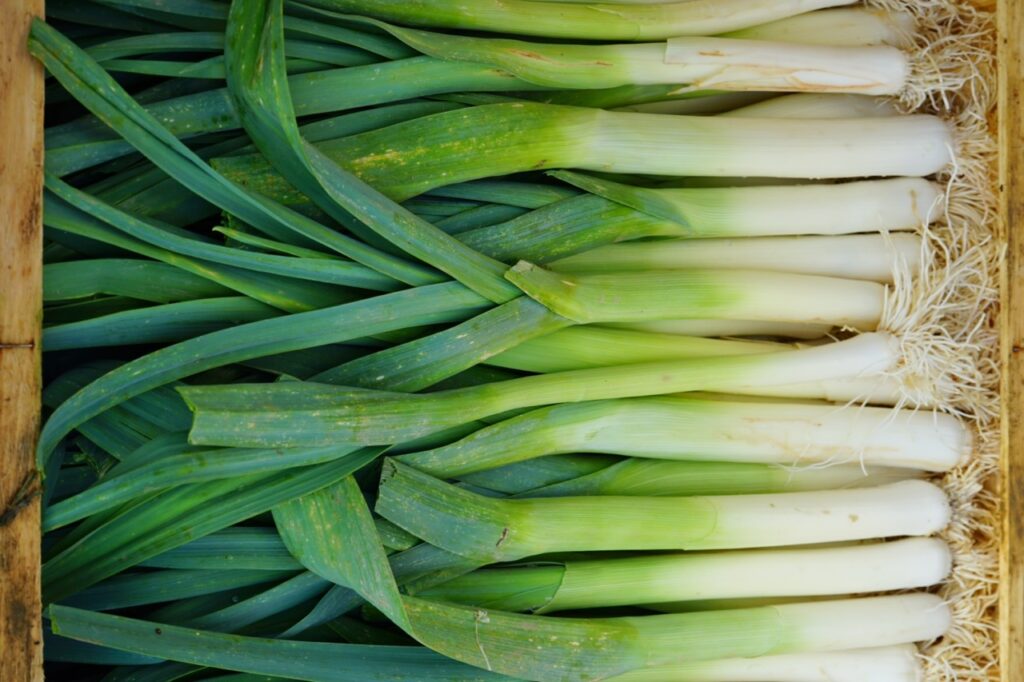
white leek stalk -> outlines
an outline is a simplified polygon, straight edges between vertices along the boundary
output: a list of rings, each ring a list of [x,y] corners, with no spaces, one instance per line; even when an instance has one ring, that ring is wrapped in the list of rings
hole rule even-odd
[[[574,172],[555,172],[555,176],[585,190],[663,219],[675,221],[691,229],[695,237],[746,237],[800,235],[835,235],[881,231],[889,232],[915,230],[938,219],[943,192],[940,186],[925,179],[908,177],[829,184],[800,184],[652,189],[617,183]],[[864,119],[868,122],[889,119]]]
[[[717,525],[710,537],[691,543],[686,549],[724,549],[744,547],[774,547],[902,536],[928,536],[945,528],[950,518],[950,507],[943,491],[932,484],[917,480],[910,480],[884,486],[836,491],[709,497],[704,498],[715,510]]]
[[[845,92],[873,95],[897,95],[904,89],[911,71],[909,58],[902,50],[886,45],[858,46],[805,45],[772,41],[706,37],[681,37],[668,40],[664,56],[666,67],[654,70],[650,77],[666,79],[658,82],[688,83],[690,88],[759,91]],[[668,79],[670,65],[678,66],[680,78]],[[637,52],[636,62],[644,61]]]
[[[890,99],[863,95],[847,94],[798,93],[776,97],[747,105],[719,114],[726,117],[775,118],[850,118],[895,116],[900,114],[898,110]]]
[[[910,13],[873,10],[864,8],[837,8],[812,12],[728,33],[725,37],[798,43],[840,46],[889,45],[900,47],[909,47],[911,43],[910,37],[915,29],[915,20]]]
[[[953,145],[951,128],[938,117],[919,115],[863,119],[813,120],[761,119],[738,119],[710,117],[683,117],[617,112],[593,112],[590,129],[579,129],[574,158],[560,166],[616,172],[661,175],[691,175],[720,177],[835,178],[887,176],[928,176],[950,164]]]
[[[554,597],[540,612],[607,606],[764,597],[806,597],[866,593],[929,587],[948,578],[952,554],[944,541],[933,538],[909,538],[896,541],[833,547],[672,554],[566,562],[566,568]],[[518,571],[531,569],[503,569],[513,578]]]
[[[732,392],[739,395],[764,396],[794,399],[818,399],[840,404],[852,403],[890,406],[901,405],[907,400],[912,407],[933,408],[936,402],[935,397],[925,389],[915,390],[894,376],[866,374],[862,376],[809,382],[799,382],[769,386],[736,386]]]
[[[552,270],[571,273],[586,273],[701,268],[775,271],[863,280],[893,284],[895,271],[904,270],[913,277],[918,273],[921,238],[911,234],[897,234],[892,236],[866,235],[747,238],[743,239],[691,239],[648,241],[605,246],[550,263]]]
[[[751,658],[739,658],[645,668],[611,678],[615,682],[750,682],[755,679],[759,682],[921,682],[923,673],[916,646],[907,645],[816,653],[789,654]]]
[[[791,604],[776,607],[784,621],[798,623],[796,638],[806,651],[830,651],[877,646],[881,644],[908,643],[934,639],[947,632],[951,624],[951,615],[948,607],[938,595],[917,593],[893,597],[845,600],[823,604]],[[885,631],[885,637],[879,637],[881,631]],[[827,604],[828,609],[821,608]]]
[[[859,682],[886,682],[906,679],[905,675],[917,669],[908,658],[912,654],[906,650],[900,655],[901,661],[894,665],[890,657],[881,657],[883,678],[871,674],[880,667],[859,658],[846,658],[863,677],[827,677],[824,670],[810,667],[806,654],[822,663],[829,660],[820,656],[826,653],[897,646],[933,640],[947,633],[953,624],[950,609],[939,596],[923,593],[781,605],[717,612],[723,620],[738,615],[752,623],[763,616],[775,620],[775,638],[764,642],[761,652],[763,656],[790,654],[766,670],[756,657],[747,659],[746,676],[740,672],[741,661],[735,661],[731,667],[734,677],[697,677],[698,680],[731,680],[735,682],[770,682],[774,680],[785,682],[855,680]],[[693,662],[685,652],[701,644],[677,632],[666,632],[654,618],[649,619],[636,618],[638,638],[646,640],[652,638],[661,655],[651,656],[649,666],[611,679],[635,682],[662,680],[680,682],[695,679],[686,676],[685,671],[705,670],[724,658],[705,650],[707,662]],[[738,623],[728,623],[738,634],[751,631]],[[694,619],[711,615],[705,612],[690,614]],[[846,661],[832,660],[833,665],[841,666]],[[684,673],[677,677],[671,676],[672,670]],[[704,628],[712,628],[712,623],[704,623]]]

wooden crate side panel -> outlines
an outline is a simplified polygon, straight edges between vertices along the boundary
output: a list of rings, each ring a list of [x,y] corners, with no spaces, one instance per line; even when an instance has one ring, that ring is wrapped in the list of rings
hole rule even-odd
[[[1006,682],[1021,682],[1024,678],[1024,3],[1020,0],[1002,0],[998,3],[999,39],[999,65],[1000,211],[1002,218],[1001,235],[1007,246],[1002,285],[1002,362],[1003,370],[1002,469],[1001,473],[1003,523],[1001,544],[1000,613],[1002,680]]]
[[[42,646],[39,587],[39,484],[34,465],[34,448],[39,426],[41,281],[41,198],[43,131],[43,79],[41,66],[27,53],[26,38],[31,18],[43,14],[43,0],[3,0],[0,10],[0,139],[0,678],[5,682],[42,681]]]

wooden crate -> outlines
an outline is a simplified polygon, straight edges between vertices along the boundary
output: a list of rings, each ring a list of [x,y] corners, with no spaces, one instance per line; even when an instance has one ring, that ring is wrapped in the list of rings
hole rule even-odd
[[[24,50],[30,17],[43,14],[43,0],[0,0],[0,682],[42,681],[42,647],[39,587],[39,482],[34,466],[34,448],[39,426],[40,404],[41,218],[43,76],[41,68]],[[1003,375],[1002,461],[1001,484],[1002,510],[999,627],[1001,635],[1000,681],[1024,682],[1024,0],[999,0],[996,7],[999,29],[999,92],[997,126],[1000,144],[999,185],[1001,222],[999,236],[1005,245],[1000,318]],[[975,0],[978,5],[992,8],[993,0]]]

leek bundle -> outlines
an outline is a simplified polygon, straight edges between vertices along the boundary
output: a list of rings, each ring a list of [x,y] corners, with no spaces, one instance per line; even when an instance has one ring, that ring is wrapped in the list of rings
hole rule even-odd
[[[969,462],[977,439],[964,417],[970,383],[961,305],[942,269],[959,267],[946,240],[962,133],[935,111],[907,114],[890,98],[944,97],[945,51],[923,67],[914,16],[834,0],[534,1],[248,0],[55,0],[50,24],[34,23],[29,47],[51,73],[45,204],[44,369],[48,415],[36,454],[44,472],[42,576],[48,673],[54,678],[195,679],[652,681],[827,680],[910,682],[926,667],[913,645],[959,632],[958,612],[934,593],[957,569],[961,511],[936,478]]]

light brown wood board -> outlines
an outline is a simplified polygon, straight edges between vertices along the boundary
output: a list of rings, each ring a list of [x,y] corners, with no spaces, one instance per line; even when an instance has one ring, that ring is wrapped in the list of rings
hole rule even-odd
[[[1006,258],[1003,269],[1001,301],[1002,371],[1002,418],[1001,479],[1002,501],[1001,564],[1000,588],[1001,676],[1002,682],[1024,682],[1024,0],[1000,0],[997,5],[999,32],[999,78],[998,125],[1000,149],[999,176],[1001,226],[1000,235],[1006,246]]]
[[[31,18],[43,14],[43,0],[0,0],[0,213],[0,679],[4,682],[34,682],[43,679],[40,592],[39,480],[36,474],[34,452],[40,417],[40,350],[42,242],[41,207],[43,136],[43,76],[41,66],[27,53],[27,35]]]

